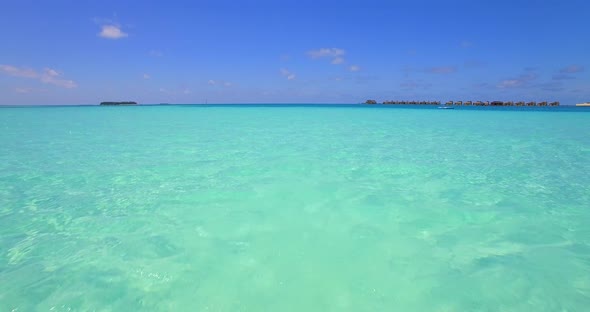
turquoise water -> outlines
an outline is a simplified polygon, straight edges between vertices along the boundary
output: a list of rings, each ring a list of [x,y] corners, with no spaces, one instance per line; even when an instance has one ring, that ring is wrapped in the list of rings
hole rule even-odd
[[[590,306],[590,112],[558,111],[396,109],[373,107],[249,107],[142,106],[132,107],[0,108],[0,311],[584,311]]]

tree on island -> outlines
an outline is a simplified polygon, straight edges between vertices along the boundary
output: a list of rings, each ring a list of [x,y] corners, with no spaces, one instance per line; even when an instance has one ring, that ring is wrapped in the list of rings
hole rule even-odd
[[[137,104],[137,102],[131,101],[123,101],[121,102],[101,102],[100,105],[133,105]]]
[[[364,103],[367,104],[377,104],[376,100],[368,100]]]

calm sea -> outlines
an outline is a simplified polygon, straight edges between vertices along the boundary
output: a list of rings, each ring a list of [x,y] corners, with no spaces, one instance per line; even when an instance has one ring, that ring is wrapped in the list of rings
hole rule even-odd
[[[590,109],[437,109],[358,106],[256,106],[209,106],[64,107],[0,108],[0,311],[586,311],[590,305]]]

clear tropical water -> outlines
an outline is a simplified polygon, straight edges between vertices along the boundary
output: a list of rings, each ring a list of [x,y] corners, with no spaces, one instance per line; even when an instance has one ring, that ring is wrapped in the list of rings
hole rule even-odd
[[[236,107],[157,106],[147,107],[0,108],[0,311],[585,311],[590,304],[590,113],[570,111],[392,109],[373,107]]]

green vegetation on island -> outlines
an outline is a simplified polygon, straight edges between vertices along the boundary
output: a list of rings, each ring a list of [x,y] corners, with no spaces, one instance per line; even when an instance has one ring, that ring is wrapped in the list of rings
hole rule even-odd
[[[138,102],[130,101],[123,101],[121,102],[101,102],[100,105],[136,105],[137,103]]]

